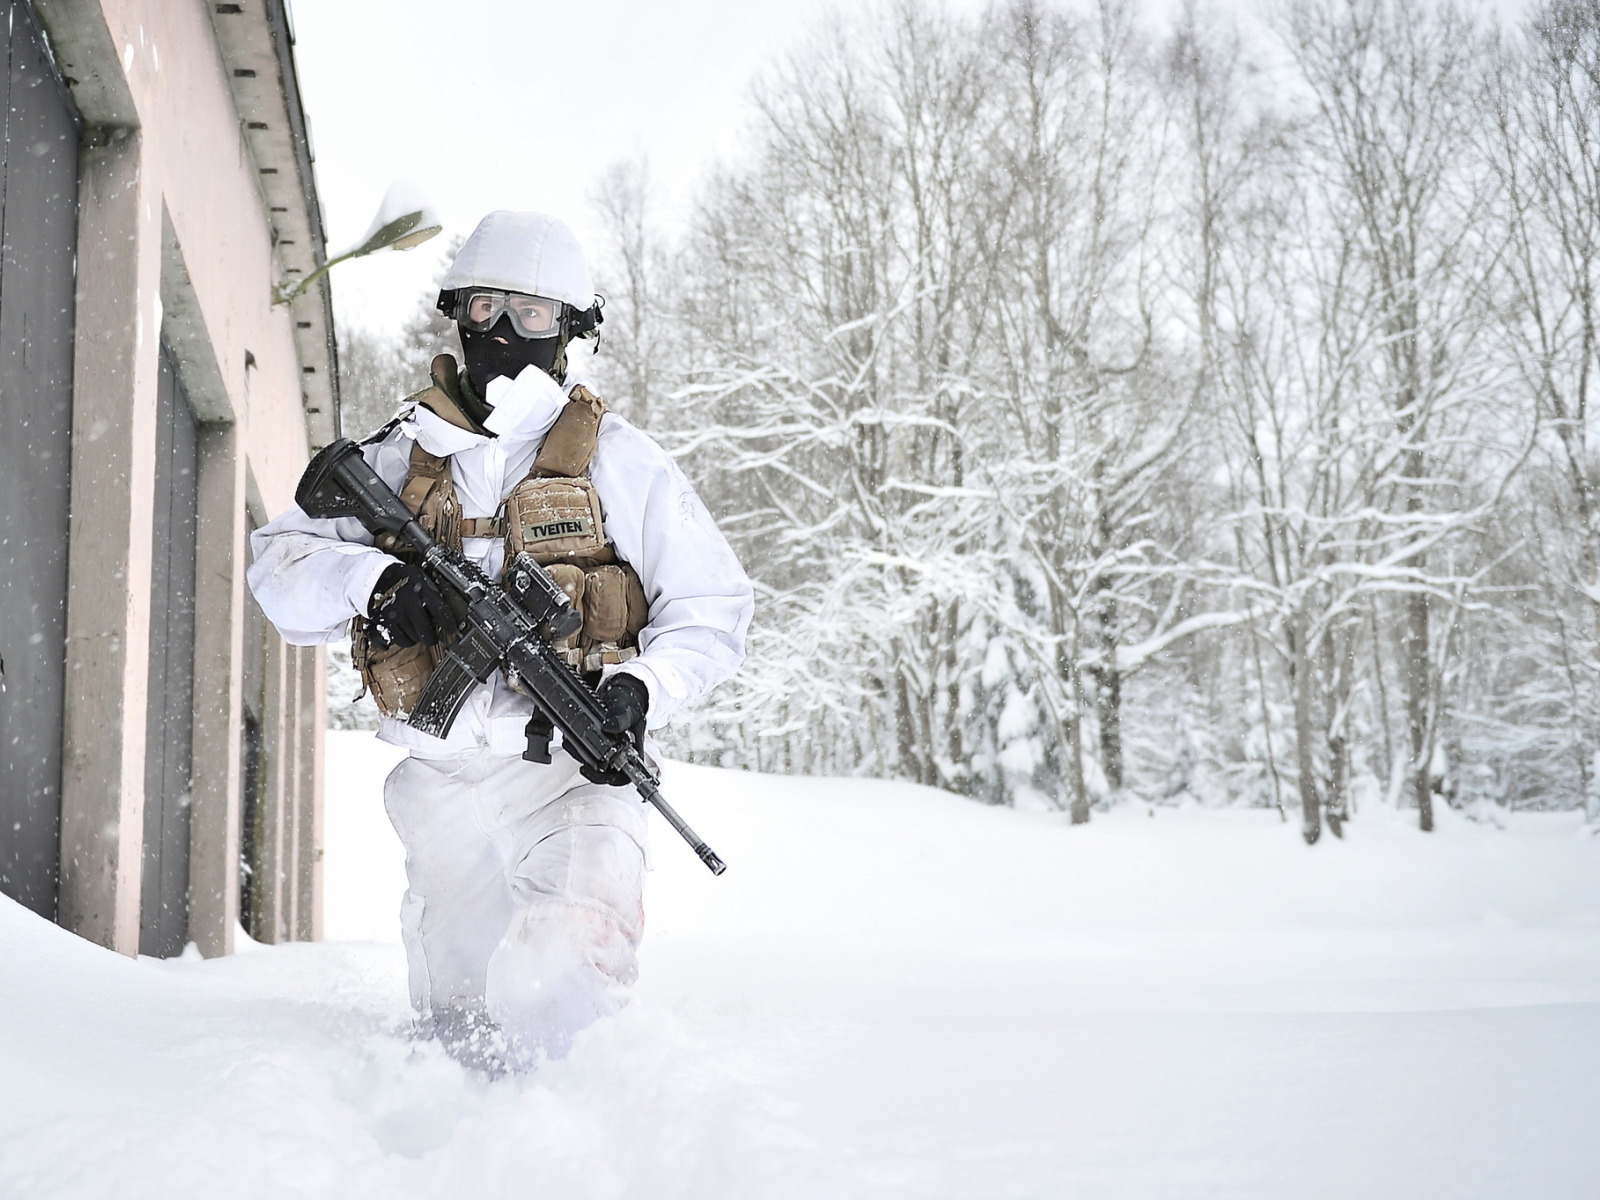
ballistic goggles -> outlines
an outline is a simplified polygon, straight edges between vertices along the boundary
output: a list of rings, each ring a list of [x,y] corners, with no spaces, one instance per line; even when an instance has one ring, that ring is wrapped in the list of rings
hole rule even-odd
[[[449,316],[464,328],[476,332],[487,332],[497,323],[502,315],[509,314],[513,328],[521,337],[531,339],[553,337],[561,332],[562,302],[524,293],[479,288],[458,290]]]

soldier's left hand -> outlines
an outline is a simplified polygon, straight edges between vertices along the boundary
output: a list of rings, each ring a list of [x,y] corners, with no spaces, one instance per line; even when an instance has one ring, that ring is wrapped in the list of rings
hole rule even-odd
[[[642,752],[649,700],[648,690],[643,682],[632,674],[620,673],[609,677],[599,688],[596,697],[604,713],[602,728],[609,733],[627,733]],[[591,782],[612,786],[626,786],[630,781],[621,771],[603,771],[585,766],[581,770],[582,775]]]

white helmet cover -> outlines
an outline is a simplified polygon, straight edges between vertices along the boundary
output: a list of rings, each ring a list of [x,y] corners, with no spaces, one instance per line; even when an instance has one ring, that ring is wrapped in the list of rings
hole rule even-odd
[[[477,286],[527,293],[561,301],[581,312],[590,309],[595,302],[592,280],[579,243],[565,222],[543,214],[500,210],[485,216],[462,246],[440,286],[446,291]]]

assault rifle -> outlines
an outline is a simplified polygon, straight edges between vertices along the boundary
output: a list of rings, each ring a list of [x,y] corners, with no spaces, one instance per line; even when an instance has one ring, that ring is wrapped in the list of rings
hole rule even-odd
[[[373,534],[390,534],[418,553],[422,569],[448,600],[460,623],[456,639],[448,644],[408,719],[410,725],[433,736],[445,737],[471,690],[498,669],[535,702],[536,714],[529,724],[530,747],[526,758],[549,762],[548,731],[552,725],[563,733],[563,746],[586,768],[625,775],[646,802],[654,805],[715,875],[723,874],[726,865],[660,794],[658,775],[627,733],[610,734],[602,729],[604,714],[595,693],[550,643],[578,631],[582,619],[565,591],[524,551],[504,566],[504,586],[497,586],[471,561],[439,544],[418,524],[414,515],[369,466],[355,442],[341,438],[318,453],[309,464],[296,490],[296,502],[312,518],[354,517]]]

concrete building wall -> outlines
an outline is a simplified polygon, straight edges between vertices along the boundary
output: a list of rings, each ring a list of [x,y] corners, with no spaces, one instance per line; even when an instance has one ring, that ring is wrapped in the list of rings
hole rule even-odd
[[[207,955],[229,952],[238,918],[240,822],[245,800],[241,742],[245,657],[262,649],[276,668],[266,724],[277,732],[267,745],[273,863],[292,872],[275,887],[269,940],[312,935],[319,926],[321,725],[320,652],[247,646],[242,605],[246,508],[275,513],[288,504],[319,429],[332,429],[334,372],[326,292],[315,287],[292,306],[273,303],[273,288],[322,255],[307,154],[264,162],[262,146],[305,150],[286,133],[299,117],[292,79],[261,82],[268,51],[282,49],[286,24],[280,0],[230,4],[184,0],[36,0],[37,10],[84,121],[80,173],[65,714],[59,920],[83,935],[126,954],[138,952],[146,768],[151,577],[158,385],[162,342],[170,347],[200,426],[188,935]],[[288,187],[284,172],[307,175]]]
[[[57,79],[32,12],[16,0],[0,0],[0,26],[7,38],[0,53],[0,511],[7,515],[0,529],[0,891],[49,918],[56,913],[65,653],[69,479],[79,126],[70,98]]]

